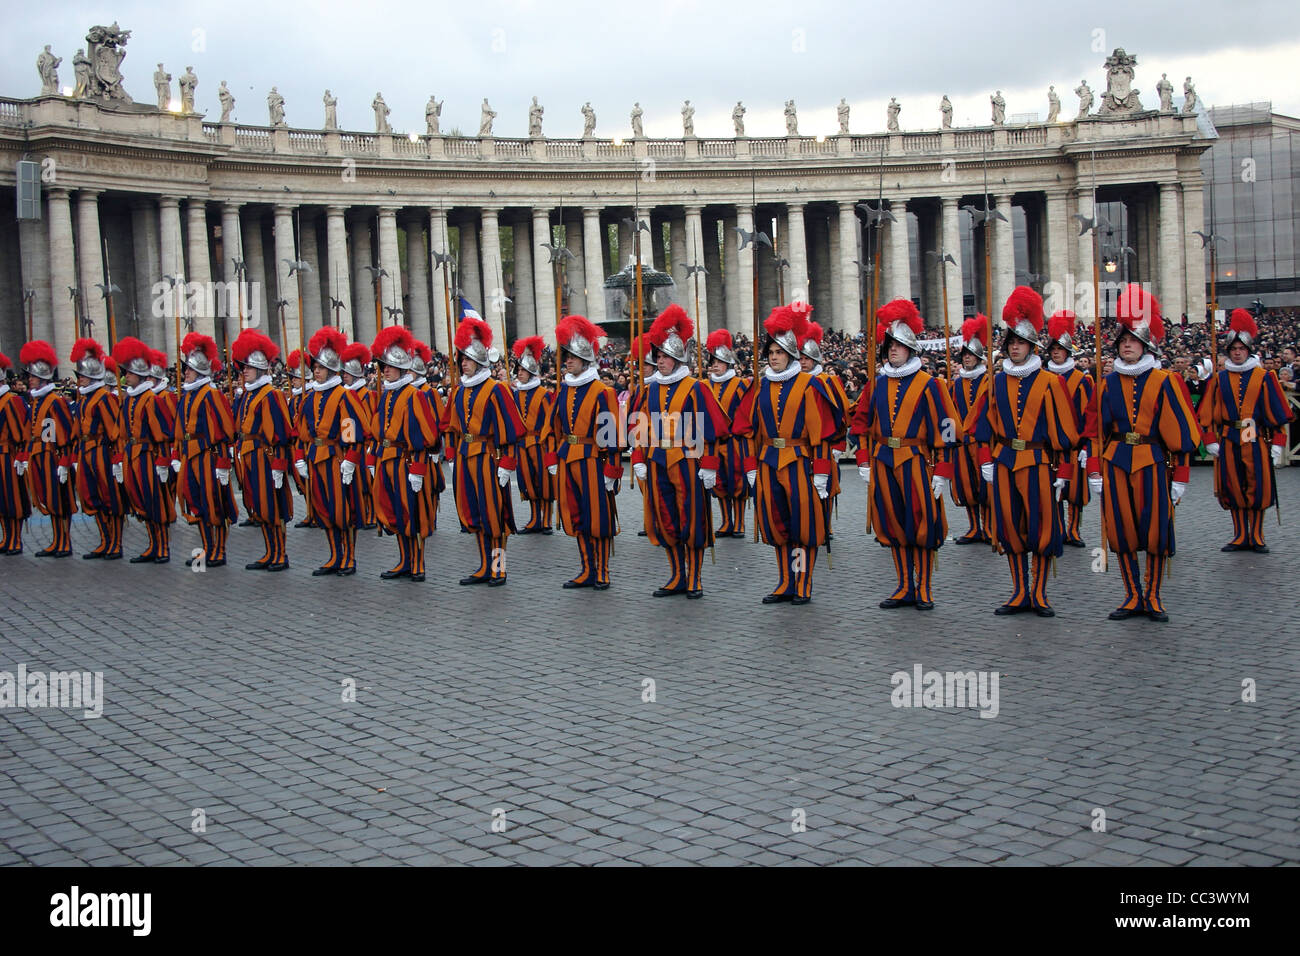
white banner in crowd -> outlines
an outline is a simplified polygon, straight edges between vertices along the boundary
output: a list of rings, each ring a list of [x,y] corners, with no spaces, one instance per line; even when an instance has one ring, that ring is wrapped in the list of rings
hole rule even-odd
[[[916,342],[919,348],[926,351],[942,351],[946,342],[948,347],[952,348],[956,348],[961,346],[963,340],[961,334],[957,334],[945,339],[941,338],[935,339],[920,339]]]

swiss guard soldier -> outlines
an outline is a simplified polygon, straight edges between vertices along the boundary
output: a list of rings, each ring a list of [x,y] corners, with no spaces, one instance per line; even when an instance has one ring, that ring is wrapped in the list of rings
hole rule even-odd
[[[1255,319],[1246,309],[1233,309],[1222,349],[1227,358],[1225,366],[1209,379],[1198,413],[1206,450],[1216,459],[1214,467],[1215,493],[1222,508],[1232,514],[1234,537],[1221,550],[1225,552],[1244,550],[1269,553],[1263,534],[1264,510],[1277,503],[1275,468],[1281,464],[1287,425],[1291,417],[1288,402],[1275,373],[1262,367],[1254,351],[1259,334]]]
[[[639,410],[641,420],[631,430],[642,438],[632,456],[634,473],[645,483],[644,520],[650,542],[667,550],[670,576],[666,584],[652,593],[656,597],[684,594],[691,599],[703,597],[701,570],[704,548],[712,543],[712,513],[708,492],[716,484],[719,461],[715,454],[704,454],[728,435],[729,424],[710,389],[689,374],[686,344],[695,328],[682,307],[672,304],[655,320],[647,334],[659,374],[647,384]]]
[[[225,397],[212,383],[210,377],[217,362],[217,345],[211,337],[195,332],[186,334],[181,347],[184,368],[184,380],[179,398],[175,428],[176,456],[172,461],[189,523],[197,525],[203,546],[206,567],[219,567],[225,564],[228,525],[237,519],[237,509],[229,482],[231,463],[227,453],[235,433],[232,411]]]
[[[1094,396],[1094,381],[1092,376],[1075,366],[1075,351],[1072,338],[1076,322],[1075,312],[1063,310],[1052,315],[1048,322],[1048,370],[1059,375],[1063,378],[1078,428],[1082,429]],[[1086,547],[1080,535],[1080,523],[1083,509],[1091,499],[1084,469],[1080,467],[1071,469],[1057,506],[1064,529],[1063,543],[1075,547]],[[1088,453],[1087,448],[1080,448],[1077,453],[1080,464],[1085,463]]]
[[[270,371],[271,365],[279,355],[279,349],[269,337],[252,329],[244,329],[231,346],[231,357],[242,375],[243,391],[236,404],[238,457],[236,463],[246,511],[250,519],[261,528],[265,546],[264,556],[246,565],[246,570],[282,571],[289,567],[286,548],[286,522],[292,519],[293,504],[289,485],[285,480],[294,434],[287,402],[282,391],[273,386]]]
[[[429,374],[432,363],[432,349],[425,343],[417,339],[413,339],[413,349],[411,371],[415,385],[427,398],[437,421],[441,423],[445,417],[446,405],[438,389],[429,379]],[[446,482],[440,461],[447,456],[447,449],[443,448],[440,441],[438,449],[431,454],[430,461],[432,467],[427,475],[423,492],[430,499],[434,521],[433,527],[435,531],[440,495],[446,490]]]
[[[314,518],[312,501],[307,489],[307,481],[301,470],[296,467],[296,462],[306,458],[307,444],[299,436],[304,405],[313,390],[314,383],[306,380],[307,357],[297,348],[289,353],[285,366],[286,376],[290,386],[288,405],[295,438],[293,450],[295,463],[291,476],[297,491],[304,498],[305,516],[295,524],[295,528],[320,527]]]
[[[991,491],[993,534],[1001,551],[1007,555],[1014,593],[994,614],[1007,615],[1031,611],[1044,618],[1056,615],[1045,594],[1051,561],[1061,555],[1063,530],[1056,500],[1073,472],[1073,455],[1080,441],[1075,415],[1061,377],[1043,369],[1040,357],[1035,353],[1043,326],[1043,299],[1030,287],[1015,287],[1003,308],[1003,321],[1008,325],[1002,348],[1006,354],[1001,370],[992,376],[993,400],[990,408],[987,378],[964,425],[984,446],[980,451],[982,474]]]
[[[545,345],[541,336],[518,339],[511,347],[517,369],[513,388],[515,402],[525,428],[524,437],[515,450],[520,497],[529,501],[532,513],[528,522],[519,534],[538,533],[552,535],[552,509],[555,499],[555,482],[544,464],[547,453],[554,450],[554,438],[543,441],[542,433],[553,408],[554,393],[542,384],[540,364]]]
[[[132,513],[145,524],[149,537],[149,547],[141,554],[130,559],[130,563],[167,563],[170,559],[169,530],[176,517],[174,491],[171,483],[172,419],[156,391],[152,352],[141,340],[128,336],[118,341],[113,356],[124,375],[125,389],[122,405],[124,444],[123,459],[124,487]]]
[[[71,555],[70,520],[76,508],[71,472],[75,424],[71,408],[56,386],[58,359],[52,346],[40,339],[25,344],[20,351],[20,360],[27,373],[30,420],[26,458],[21,460],[19,474],[27,473],[33,499],[39,510],[50,517],[53,535],[51,545],[36,553],[36,557],[66,557]]]
[[[372,353],[381,370],[381,387],[374,424],[376,460],[372,489],[377,519],[384,530],[398,538],[399,563],[379,576],[386,580],[407,578],[415,582],[425,581],[425,540],[435,528],[437,500],[431,490],[429,469],[437,470],[440,422],[427,395],[418,387],[410,369],[417,348],[408,330],[398,324],[382,329],[373,342]]]
[[[843,425],[841,431],[823,443],[822,447],[814,450],[814,459],[831,459],[833,463],[829,477],[829,496],[825,503],[828,513],[828,539],[833,537],[830,528],[830,513],[841,491],[838,463],[846,448],[846,435],[851,420],[850,411],[852,404],[839,377],[826,372],[823,366],[824,358],[820,347],[824,337],[824,331],[817,321],[808,320],[805,334],[800,340],[800,365],[803,371],[812,375],[820,381],[831,400]],[[813,307],[806,303],[798,303],[796,307],[803,308],[806,319]]]
[[[1190,472],[1190,457],[1200,440],[1193,413],[1170,373],[1158,367],[1159,344],[1165,335],[1159,302],[1139,286],[1131,283],[1118,298],[1117,313],[1121,328],[1116,338],[1113,371],[1103,379],[1098,423],[1096,404],[1090,405],[1084,434],[1093,441],[1087,465],[1092,493],[1101,495],[1106,542],[1118,558],[1127,600],[1108,616],[1114,621],[1145,614],[1154,621],[1169,621],[1159,593],[1168,557],[1175,553],[1173,509],[1185,492]],[[1144,589],[1136,555],[1147,551],[1147,581]]]
[[[118,444],[122,429],[121,405],[106,386],[107,373],[103,348],[93,339],[81,338],[74,343],[70,359],[75,368],[80,398],[77,404],[76,484],[83,511],[95,519],[101,541],[94,550],[81,556],[86,559],[116,560],[122,558],[122,535],[125,513],[125,495],[119,486],[124,476]]]
[[[743,538],[745,534],[745,514],[747,495],[745,475],[745,459],[750,456],[750,440],[733,434],[717,444],[719,461],[717,481],[712,490],[720,505],[721,523],[716,533],[717,537]],[[710,386],[729,423],[733,421],[740,404],[751,385],[749,381],[738,376],[735,369],[737,362],[731,333],[725,329],[717,329],[707,337],[705,349],[709,359],[708,370]]]
[[[806,332],[805,308],[801,302],[797,310],[788,305],[775,308],[764,323],[767,334],[763,346],[768,362],[763,380],[754,384],[738,408],[731,432],[752,437],[752,452],[746,463],[747,482],[756,492],[756,520],[764,541],[775,549],[779,573],[777,587],[761,600],[765,605],[786,601],[799,606],[811,601],[812,576],[817,549],[826,544],[828,531],[825,501],[829,496],[829,477],[834,464],[829,458],[814,458],[815,450],[844,427],[836,407],[819,380],[801,370],[798,338]]]
[[[172,387],[167,355],[159,349],[149,351],[150,367],[150,376],[155,383],[152,388],[155,396],[155,402],[167,439],[168,458],[174,457],[178,403],[177,393]],[[165,479],[160,473],[159,477],[165,482],[172,503],[171,507],[174,521],[177,497],[177,471],[169,466],[168,473]]]
[[[361,519],[360,483],[355,481],[366,439],[368,415],[356,393],[343,387],[340,374],[346,339],[339,330],[323,326],[308,342],[308,355],[312,364],[314,387],[306,396],[299,424],[299,436],[304,445],[303,457],[296,459],[295,468],[306,481],[315,519],[325,532],[330,551],[329,560],[311,573],[314,577],[334,574],[348,576],[356,573],[355,552],[356,531]]]
[[[877,380],[860,398],[851,431],[860,438],[857,458],[860,476],[868,483],[870,519],[879,544],[890,548],[897,579],[896,591],[879,603],[885,609],[914,605],[918,610],[933,610],[932,579],[935,554],[947,537],[947,522],[942,500],[953,474],[952,455],[962,438],[961,423],[949,393],[940,381],[922,369],[918,336],[924,324],[915,305],[908,299],[897,299],[877,309],[876,341],[882,352]]]
[[[955,544],[991,543],[985,524],[989,506],[988,489],[980,468],[980,445],[969,432],[965,432],[958,447],[954,451],[954,467],[952,489],[952,499],[966,510],[969,528],[965,534],[954,539]],[[949,385],[953,403],[960,420],[964,422],[973,407],[980,387],[987,373],[986,352],[990,339],[990,323],[987,316],[979,313],[974,317],[965,321],[961,328],[963,343],[959,356],[961,366],[956,377]]]
[[[609,565],[613,537],[619,532],[615,497],[622,468],[618,431],[619,413],[616,392],[599,380],[596,359],[597,344],[603,333],[582,315],[568,315],[556,325],[557,358],[565,372],[543,434],[544,440],[554,440],[557,450],[547,453],[547,469],[556,480],[559,514],[566,534],[577,539],[581,562],[580,574],[561,585],[564,589],[589,588],[604,590],[610,588]]]
[[[30,493],[24,474],[27,467],[28,409],[21,396],[10,388],[9,380],[12,372],[12,361],[0,352],[0,554],[11,555],[22,554],[22,525],[31,513]]]
[[[492,328],[480,319],[467,316],[457,327],[454,339],[461,376],[449,397],[442,427],[457,436],[453,483],[459,520],[476,536],[479,553],[479,568],[459,581],[461,585],[487,584],[494,587],[506,584],[505,556],[507,536],[516,531],[509,485],[516,465],[510,450],[523,436],[524,426],[507,385],[491,376],[494,352],[489,353],[493,337]]]
[[[344,348],[340,354],[342,362],[341,374],[344,387],[356,394],[367,413],[367,422],[372,424],[377,413],[378,393],[367,387],[366,369],[371,360],[370,350],[363,343],[351,343]],[[373,530],[376,526],[372,489],[372,475],[376,462],[374,436],[367,433],[364,454],[367,468],[358,470],[354,480],[360,485],[359,495],[361,506],[360,529]]]

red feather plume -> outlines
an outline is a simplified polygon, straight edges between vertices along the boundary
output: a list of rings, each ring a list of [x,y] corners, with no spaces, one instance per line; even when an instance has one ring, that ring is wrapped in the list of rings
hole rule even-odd
[[[1003,321],[1012,328],[1022,320],[1028,320],[1036,331],[1042,331],[1044,318],[1042,297],[1030,287],[1021,285],[1015,288],[1008,298],[1002,313]]]
[[[545,345],[543,338],[539,336],[532,336],[516,340],[512,347],[512,353],[517,360],[521,358],[526,351],[532,354],[535,361],[540,364]]]
[[[6,370],[12,368],[12,362],[7,356],[0,352],[0,369]]]
[[[88,356],[102,362],[105,356],[103,349],[94,338],[78,338],[74,343],[69,360],[75,364]]]
[[[990,325],[988,317],[979,312],[973,317],[964,321],[961,328],[962,341],[969,342],[974,338],[978,339],[986,348],[989,344],[990,332]]]
[[[1165,334],[1160,304],[1154,296],[1144,290],[1139,284],[1130,283],[1119,296],[1117,304],[1117,316],[1120,322],[1125,328],[1130,329],[1144,321],[1149,323],[1151,340],[1158,343],[1164,339]]]
[[[250,328],[241,332],[231,346],[231,354],[234,361],[243,364],[254,351],[259,351],[263,353],[269,362],[273,362],[279,355],[279,348],[268,336]]]
[[[198,332],[189,332],[182,341],[182,354],[188,355],[195,351],[201,351],[210,363],[215,363],[218,359],[218,350],[215,341],[210,337]]]
[[[597,340],[604,337],[604,333],[584,316],[574,314],[565,317],[556,326],[556,333],[557,342],[562,346],[567,345],[572,339],[575,334],[593,343],[593,349]]]
[[[303,363],[302,357],[302,353],[299,349],[294,349],[289,354],[286,361],[286,367],[291,369],[296,368],[300,369]]]
[[[308,351],[312,356],[319,355],[324,348],[328,347],[339,355],[347,344],[346,336],[339,330],[326,325],[314,333],[308,343]]]
[[[797,340],[805,334],[808,321],[804,308],[797,310],[788,305],[782,305],[773,309],[764,323],[764,329],[773,338],[787,332],[793,332]]]
[[[110,356],[106,356],[102,361],[107,372],[115,376],[118,374],[118,363]]]
[[[671,304],[654,320],[648,333],[649,340],[657,347],[662,345],[670,334],[674,331],[683,342],[688,341],[694,331],[694,324],[682,307],[676,304]]]
[[[408,354],[414,354],[414,340],[409,330],[401,325],[392,325],[381,330],[375,337],[370,350],[374,356],[381,356],[391,347],[395,345]]]
[[[1250,335],[1254,341],[1259,335],[1257,322],[1250,312],[1243,308],[1236,308],[1230,313],[1229,330],[1237,332],[1244,332]]]
[[[809,321],[804,334],[799,338],[799,344],[801,348],[806,341],[811,340],[815,342],[819,347],[822,343],[824,338],[824,331],[820,324],[816,322]]]
[[[429,345],[421,341],[413,339],[413,346],[416,354],[423,363],[427,365],[432,362],[432,351]]]
[[[1073,311],[1063,310],[1053,313],[1048,322],[1048,333],[1050,339],[1055,340],[1064,335],[1073,333],[1076,325],[1077,316]]]
[[[354,360],[359,362],[363,367],[371,361],[371,354],[364,344],[357,342],[349,344],[340,354],[341,360],[345,364]]]
[[[919,335],[923,332],[924,326],[923,321],[915,304],[909,299],[900,298],[887,303],[877,310],[876,317],[879,323],[883,323],[886,327],[896,321],[902,321],[915,333]]]
[[[34,340],[23,345],[20,350],[20,362],[25,366],[30,366],[39,362],[43,362],[56,369],[58,365],[57,354],[52,345],[42,340]]]
[[[166,355],[160,350],[148,349],[148,358],[151,366],[155,366],[166,369],[168,363]]]
[[[475,337],[481,342],[485,349],[491,346],[493,339],[492,328],[483,320],[472,317],[466,317],[460,323],[455,331],[454,344],[457,351],[462,351],[469,347]]]
[[[725,329],[719,329],[711,332],[706,341],[706,349],[711,352],[715,351],[720,346],[733,350],[733,339],[730,332]]]

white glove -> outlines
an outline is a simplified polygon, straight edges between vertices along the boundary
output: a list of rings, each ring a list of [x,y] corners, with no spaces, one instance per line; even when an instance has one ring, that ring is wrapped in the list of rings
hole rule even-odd
[[[340,471],[341,481],[343,485],[350,485],[355,475],[356,467],[355,463],[344,458],[340,463]]]
[[[715,469],[700,469],[699,474],[704,488],[707,490],[713,489],[717,481],[717,473]]]
[[[931,484],[933,497],[940,500],[946,493],[949,487],[949,479],[939,475],[932,476]]]
[[[1282,463],[1282,446],[1278,445],[1272,445],[1270,449],[1270,454],[1273,466],[1276,467],[1280,467]]]
[[[558,464],[552,464],[547,466],[548,473],[552,476],[556,476],[558,472]]]
[[[117,483],[123,483],[124,481],[123,467],[122,463],[112,463],[111,468],[114,479]]]
[[[1095,495],[1099,495],[1102,493],[1103,485],[1101,476],[1099,475],[1089,475],[1088,482],[1091,493]]]
[[[68,479],[69,472],[67,467],[63,465],[58,465],[56,471],[57,477],[60,484],[65,484]]]
[[[639,480],[646,481],[648,471],[645,462],[637,462],[633,464],[633,470],[635,477]]]
[[[839,449],[832,449],[831,453],[833,461],[837,462],[841,459],[844,454],[844,451]]]
[[[862,480],[867,483],[870,483],[871,475],[871,470],[870,465],[858,465],[858,472]]]
[[[829,498],[828,485],[829,475],[823,474],[814,474],[812,479],[814,487],[819,498],[823,500]]]
[[[371,465],[367,467],[370,478],[373,480],[375,476],[375,466]],[[436,465],[436,458],[435,463]]]
[[[757,470],[751,470],[746,472],[746,478],[751,488],[756,488]]]
[[[169,476],[169,470],[167,466],[163,465],[156,465],[154,471],[160,483],[166,483]]]
[[[413,492],[418,493],[422,490],[423,484],[423,476],[415,474],[408,474],[408,482]]]
[[[218,481],[222,486],[227,486],[229,483],[229,476],[230,474],[228,469],[218,468],[215,470],[215,474]]]
[[[302,459],[295,460],[295,468],[301,478],[305,479],[307,478],[308,468],[306,461]]]
[[[992,483],[994,476],[994,464],[991,462],[981,464],[980,468],[981,476],[986,483]]]
[[[1059,477],[1053,481],[1054,497],[1059,500],[1062,496],[1067,483],[1065,478]]]
[[[1220,454],[1220,445],[1216,441],[1211,443],[1207,443],[1205,447],[1208,454],[1214,458],[1218,458]]]
[[[182,465],[180,461],[176,459],[172,459],[170,464],[172,471],[178,474],[181,469]]]
[[[273,485],[275,489],[280,489],[283,487],[284,475],[284,471],[280,470],[271,470]]]
[[[1174,481],[1171,485],[1171,504],[1177,505],[1186,492],[1187,486],[1185,482]]]
[[[441,452],[435,452],[431,455],[430,462],[436,465],[440,463],[441,459]]]
[[[1078,453],[1077,460],[1080,466],[1086,468],[1087,460],[1089,453],[1087,449],[1080,449]]]
[[[14,463],[14,467],[18,475],[20,476],[24,475],[28,467],[28,461],[16,460]]]
[[[498,466],[497,471],[497,480],[499,485],[503,488],[508,486],[512,478],[513,472],[502,467]]]
[[[606,492],[611,492],[614,490],[614,486],[617,479],[608,476],[604,476],[604,487]]]

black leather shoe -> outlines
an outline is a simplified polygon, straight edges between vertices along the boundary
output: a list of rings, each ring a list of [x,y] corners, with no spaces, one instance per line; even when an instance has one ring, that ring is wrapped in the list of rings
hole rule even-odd
[[[803,597],[798,596],[791,598],[791,604],[795,606],[807,605],[811,600],[811,597]]]
[[[1164,623],[1169,621],[1169,616],[1167,612],[1163,611],[1157,611],[1153,610],[1148,612],[1148,616],[1150,620]]]
[[[1261,544],[1257,545],[1252,545],[1250,550],[1260,554],[1266,554],[1270,553],[1270,548],[1266,545]]]
[[[102,559],[109,561],[122,559],[123,555],[120,551],[118,552],[106,553],[102,555]]]
[[[156,560],[155,556],[147,554],[129,558],[129,564],[135,564],[150,563]]]
[[[900,607],[913,605],[917,602],[913,599],[891,597],[881,601],[878,606],[883,609],[894,609]]]
[[[1071,539],[1067,538],[1062,542],[1066,545],[1077,548],[1087,548],[1086,542],[1081,539]]]
[[[164,564],[169,563],[171,557],[167,556],[161,556],[153,559],[155,564]]]
[[[407,570],[388,570],[380,573],[379,577],[384,580],[392,580],[410,576],[411,572]]]
[[[351,576],[357,573],[355,566],[348,568],[342,568],[337,571],[338,576]]]
[[[793,601],[793,595],[785,595],[772,593],[767,595],[761,600],[764,605]]]
[[[285,570],[289,568],[289,563],[285,560],[284,562],[272,563],[265,566],[265,570],[269,572],[277,572]]]
[[[563,583],[562,588],[565,589],[576,589],[593,587],[593,583],[590,581],[583,582],[573,579]]]
[[[1040,617],[1047,618],[1055,617],[1055,610],[1050,606],[1045,605],[1040,607],[1034,607],[1033,609],[1035,614]]]
[[[422,572],[420,573],[412,573],[408,575],[409,580],[416,583],[421,583],[425,581],[427,576]]]
[[[519,535],[525,535],[537,533],[537,529],[527,526],[519,529],[516,533]]]
[[[602,591],[610,589],[610,582],[597,582],[592,585],[593,590],[597,590]]]
[[[926,601],[918,600],[915,605],[918,611],[927,610],[933,610],[935,605],[933,601]]]
[[[704,595],[702,588],[697,590],[688,590],[685,592],[687,599],[701,599]]]
[[[648,535],[647,530],[646,532],[644,529],[637,532],[637,536],[639,536],[643,537]]]
[[[246,564],[245,569],[249,571],[253,571],[266,570],[269,566],[269,562],[260,561],[257,561]]]
[[[490,578],[488,581],[488,587],[497,587],[504,586],[507,582],[507,575],[503,575],[498,578]]]
[[[1108,615],[1108,619],[1113,620],[1124,620],[1145,614],[1146,612],[1139,609],[1127,609],[1121,608],[1113,611]]]
[[[1234,552],[1244,550],[1246,546],[1230,543],[1219,549],[1223,552]]]
[[[1017,605],[1005,604],[995,609],[994,614],[1000,616],[1013,615],[1025,612],[1032,609],[1031,605]]]
[[[211,568],[216,567],[221,567],[225,566],[227,562],[226,559],[221,559],[217,560],[208,560],[205,566]]]
[[[732,538],[743,538],[747,537],[747,532],[742,530],[740,531],[736,531],[731,534]]]
[[[661,587],[652,593],[652,597],[666,597],[686,593],[685,589],[671,589]]]
[[[967,545],[979,543],[980,539],[978,537],[966,536],[960,536],[962,537],[955,538],[953,542],[956,545]]]
[[[257,523],[250,519],[244,519],[238,523],[238,527],[248,527],[253,526]]]
[[[462,585],[471,585],[486,584],[491,580],[489,576],[480,576],[471,575],[460,579],[459,584]]]
[[[81,559],[88,560],[101,559],[105,557],[104,552],[92,551],[92,552],[83,554]]]
[[[553,535],[554,533],[553,528],[547,527],[542,529],[540,533],[544,535]]]
[[[313,570],[310,575],[317,577],[336,574],[339,568],[324,566]]]

